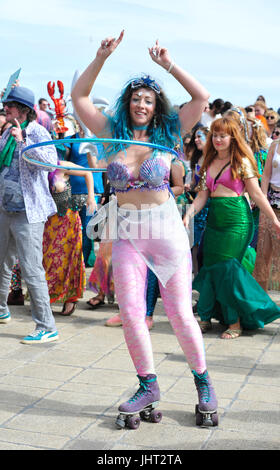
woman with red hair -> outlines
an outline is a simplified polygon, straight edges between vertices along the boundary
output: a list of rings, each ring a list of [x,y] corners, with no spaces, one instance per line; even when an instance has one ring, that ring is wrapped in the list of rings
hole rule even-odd
[[[280,223],[260,188],[258,182],[258,170],[254,156],[243,138],[238,124],[231,117],[224,117],[213,122],[210,129],[204,150],[205,156],[200,172],[199,194],[187,212],[184,218],[184,222],[187,227],[190,219],[203,208],[210,196],[210,204],[208,218],[204,236],[203,253],[203,266],[193,282],[193,288],[199,291],[200,295],[197,310],[202,320],[200,324],[203,332],[211,328],[211,318],[215,318],[230,327],[221,335],[223,339],[235,338],[241,335],[243,328],[250,329],[256,329],[280,317],[280,309],[241,264],[244,255],[253,235],[254,226],[250,207],[245,195],[246,191],[271,221],[277,233],[280,237]]]

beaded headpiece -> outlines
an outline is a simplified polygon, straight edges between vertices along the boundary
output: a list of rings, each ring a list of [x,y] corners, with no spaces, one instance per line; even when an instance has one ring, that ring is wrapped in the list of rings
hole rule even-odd
[[[150,88],[158,94],[160,94],[161,90],[159,85],[157,84],[155,80],[154,80],[148,75],[146,75],[142,77],[134,80],[131,83],[131,88],[134,89],[136,89],[145,86]]]

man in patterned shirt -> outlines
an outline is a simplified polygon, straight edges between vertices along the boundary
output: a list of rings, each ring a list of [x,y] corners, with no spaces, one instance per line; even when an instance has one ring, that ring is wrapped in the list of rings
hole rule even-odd
[[[22,158],[22,151],[29,145],[52,139],[47,130],[36,122],[36,113],[34,109],[34,93],[25,87],[15,86],[3,103],[7,121],[13,125],[5,131],[0,141],[0,323],[6,323],[10,321],[11,317],[7,304],[7,299],[11,277],[11,272],[17,255],[21,270],[29,292],[32,317],[36,325],[35,331],[20,341],[26,344],[34,344],[58,340],[58,334],[51,309],[48,288],[42,263],[42,243],[45,220],[56,212],[56,207],[49,190],[47,171],[53,171],[49,166],[45,172],[44,167],[32,165]],[[33,149],[31,157],[44,163],[57,164],[57,155],[55,147],[51,145]]]

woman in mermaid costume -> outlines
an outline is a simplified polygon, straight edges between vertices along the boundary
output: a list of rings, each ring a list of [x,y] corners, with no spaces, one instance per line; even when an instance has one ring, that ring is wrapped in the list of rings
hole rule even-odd
[[[193,288],[199,291],[200,295],[197,307],[197,312],[202,320],[200,324],[203,332],[211,328],[211,318],[215,318],[230,327],[221,335],[223,339],[235,338],[241,335],[243,329],[255,329],[260,328],[280,317],[280,309],[241,264],[244,255],[253,235],[254,225],[250,207],[244,193],[247,192],[261,210],[270,220],[276,231],[280,237],[280,223],[260,188],[258,182],[259,175],[256,162],[253,154],[243,138],[238,125],[231,117],[225,117],[212,122],[205,149],[205,158],[201,169],[200,192],[186,214],[184,222],[187,226],[191,217],[202,209],[210,196],[211,199],[207,223],[204,235],[203,256],[203,266],[193,282]]]
[[[76,201],[71,192],[71,188],[69,180],[70,175],[80,176],[85,178],[88,192],[87,202],[86,202],[88,210],[93,213],[96,207],[92,175],[85,170],[71,162],[67,162],[67,166],[74,170],[66,170],[58,168],[49,174],[49,182],[51,193],[57,207],[57,213],[49,217],[45,225],[43,240],[43,264],[46,274],[51,304],[58,302],[63,302],[63,308],[60,314],[65,316],[69,316],[74,312],[79,298],[83,297],[83,293],[86,285],[86,277],[84,261],[82,249],[82,235],[81,222]],[[63,166],[64,160],[58,160],[58,166]]]
[[[254,155],[257,164],[258,172],[260,176],[259,183],[261,183],[261,177],[263,172],[268,150],[267,137],[266,131],[261,121],[248,115],[243,108],[234,106],[226,112],[225,116],[230,117],[235,120],[240,128],[242,134],[247,143],[250,147]],[[258,237],[259,217],[259,208],[251,201],[252,214],[254,223],[254,234],[242,262],[243,266],[252,274],[256,258],[256,249]]]
[[[99,137],[130,140],[131,144],[117,143],[106,147],[107,161],[100,162],[101,166],[107,165],[107,177],[117,196],[111,208],[116,216],[116,232],[113,236],[112,261],[115,291],[120,310],[126,343],[140,382],[140,388],[133,397],[118,407],[122,417],[140,412],[147,407],[155,407],[161,397],[155,371],[151,339],[145,319],[146,309],[145,292],[148,267],[155,273],[159,281],[161,295],[166,312],[194,376],[199,398],[199,411],[211,415],[217,411],[217,399],[207,371],[202,333],[192,311],[192,268],[188,237],[174,199],[169,193],[169,179],[172,157],[171,153],[133,144],[133,141],[163,145],[173,149],[181,132],[183,136],[197,122],[210,95],[193,77],[172,62],[167,50],[157,43],[148,51],[152,60],[174,76],[191,96],[191,101],[181,108],[179,115],[172,110],[160,86],[148,75],[129,81],[120,95],[112,115],[105,115],[95,108],[89,98],[92,87],[106,60],[123,39],[124,31],[118,39],[108,38],[103,40],[94,60],[79,78],[72,92],[72,99],[79,116],[87,127]],[[178,176],[176,176],[176,165],[172,164],[173,184],[181,184],[181,168],[178,164]],[[118,425],[125,425],[125,419],[120,419]],[[113,222],[109,220],[109,230]]]

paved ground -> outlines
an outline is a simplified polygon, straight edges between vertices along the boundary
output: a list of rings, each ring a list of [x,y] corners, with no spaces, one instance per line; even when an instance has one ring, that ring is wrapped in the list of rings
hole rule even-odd
[[[12,321],[6,325],[0,325],[1,348],[0,391],[0,450],[41,450],[45,449],[123,451],[137,450],[144,451],[185,450],[280,449],[280,371],[279,362],[280,340],[280,319],[269,325],[265,329],[247,333],[235,340],[222,340],[218,338],[223,328],[216,323],[212,331],[204,336],[208,367],[214,382],[219,401],[219,427],[204,429],[195,426],[194,407],[197,400],[193,379],[164,313],[160,298],[155,313],[155,326],[151,333],[157,370],[162,396],[160,409],[163,413],[163,420],[158,424],[143,422],[138,430],[116,430],[115,425],[118,405],[135,391],[138,383],[123,337],[122,328],[106,328],[103,322],[118,311],[116,305],[103,307],[95,311],[88,310],[86,303],[92,292],[86,291],[85,298],[79,302],[78,308],[71,317],[56,316],[60,337],[58,342],[35,346],[23,345],[18,341],[35,328],[30,316],[28,301],[24,307],[11,307]],[[273,298],[280,306],[280,295],[271,292]]]

